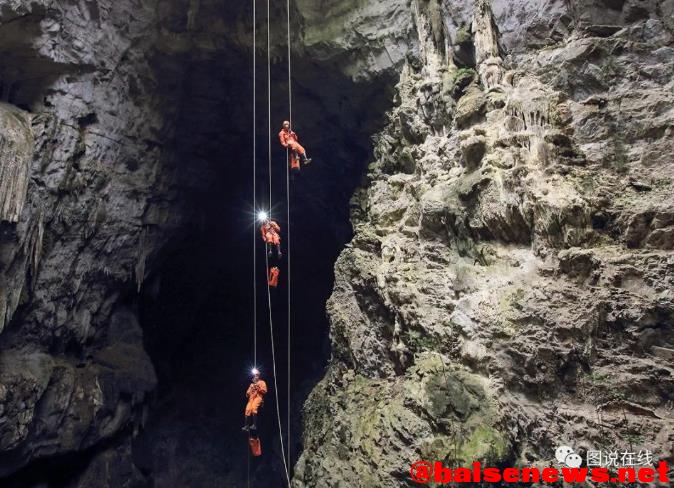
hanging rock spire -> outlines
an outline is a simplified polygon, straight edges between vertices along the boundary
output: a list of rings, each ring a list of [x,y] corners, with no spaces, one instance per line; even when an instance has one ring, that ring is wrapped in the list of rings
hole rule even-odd
[[[440,4],[438,0],[417,0],[412,3],[412,8],[420,46],[422,58],[424,63],[428,68],[429,73],[437,73],[438,68],[444,65],[446,58],[446,46],[444,29]]]
[[[494,20],[491,4],[491,0],[476,0],[474,9],[472,29],[474,40],[476,66],[482,82],[486,89],[494,88],[500,84],[503,74],[501,51],[499,43],[499,36],[498,29]]]
[[[33,154],[33,137],[31,129],[29,115],[15,107],[5,104],[0,104],[0,221],[18,222],[24,203],[27,188],[29,164]]]

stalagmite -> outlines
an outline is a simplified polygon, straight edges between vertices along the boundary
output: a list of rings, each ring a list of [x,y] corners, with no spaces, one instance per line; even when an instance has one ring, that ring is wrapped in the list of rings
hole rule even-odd
[[[0,104],[0,221],[18,222],[26,196],[29,168],[33,153],[34,141],[31,129],[29,114],[7,104]]]

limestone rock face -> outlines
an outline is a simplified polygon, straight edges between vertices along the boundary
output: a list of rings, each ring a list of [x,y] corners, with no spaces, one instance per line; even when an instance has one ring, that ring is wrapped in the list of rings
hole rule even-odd
[[[189,201],[179,201],[190,185],[199,184],[208,173],[192,176],[180,170],[180,160],[163,146],[174,133],[176,104],[165,101],[174,97],[183,67],[172,72],[162,56],[158,27],[171,12],[161,11],[156,2],[116,1],[50,2],[1,1],[0,6],[0,79],[3,101],[0,107],[0,362],[0,477],[8,475],[34,460],[83,451],[125,433],[130,435],[142,423],[145,399],[156,385],[155,370],[143,348],[141,331],[129,293],[140,287],[160,248],[190,216]]]
[[[303,56],[315,62],[329,62],[338,66],[345,75],[357,81],[362,81],[379,76],[399,67],[404,60],[409,50],[410,35],[413,28],[412,15],[406,0],[389,0],[382,2],[355,2],[351,0],[340,0],[336,2],[318,2],[311,0],[296,0],[297,16],[302,19],[303,31],[300,41]]]
[[[554,449],[562,443],[578,450],[651,450],[657,459],[672,459],[674,370],[673,234],[674,114],[674,44],[671,2],[444,1],[441,6],[443,49],[435,45],[429,2],[411,2],[422,55],[410,57],[404,66],[387,127],[374,138],[374,157],[365,183],[352,198],[353,239],[336,263],[334,293],[328,304],[333,354],[328,373],[305,404],[305,452],[296,466],[295,487],[362,486],[410,486],[409,467],[416,460],[442,461],[449,466],[469,466],[474,461],[522,466],[554,466]]]
[[[9,105],[0,104],[0,130],[2,134],[0,142],[0,196],[0,220],[11,222],[18,221],[26,195],[28,179],[28,168],[33,155],[33,137],[31,129],[29,115]]]
[[[246,155],[233,151],[249,138],[250,103],[251,3],[219,0],[86,0],[70,2],[0,0],[0,357],[0,478],[20,476],[54,460],[75,460],[71,486],[140,486],[151,481],[130,460],[131,441],[146,423],[149,395],[158,384],[155,369],[144,349],[138,314],[138,290],[160,287],[155,276],[172,245],[200,226],[202,198],[226,167],[231,167],[230,184],[249,177]],[[346,163],[318,166],[316,198],[327,221],[341,219],[339,233],[348,234],[345,203],[366,161],[351,152],[365,153],[375,104],[385,101],[414,40],[412,14],[404,1],[335,4],[327,10],[313,2],[291,2],[294,67],[310,85],[295,84],[307,130],[301,134],[327,153],[337,146]],[[272,65],[275,94],[285,65],[285,23],[273,25]],[[329,196],[340,192],[340,218],[332,216]],[[273,19],[285,16],[285,2],[272,4]],[[161,479],[176,484],[175,472],[166,472]],[[273,107],[275,115],[286,109],[286,100]],[[357,110],[365,116],[339,116]]]

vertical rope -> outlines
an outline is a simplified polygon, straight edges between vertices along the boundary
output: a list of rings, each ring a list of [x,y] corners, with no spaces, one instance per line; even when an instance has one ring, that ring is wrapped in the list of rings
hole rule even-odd
[[[280,407],[278,397],[277,376],[273,324],[273,317],[272,310],[270,286],[267,284],[267,301],[269,316],[270,336],[272,357],[273,371],[274,390],[276,402],[276,408],[279,436],[280,443],[285,474],[288,487],[290,488],[290,479],[285,452],[285,444],[283,438],[283,431],[281,422]],[[271,145],[271,58],[270,51],[271,47],[270,38],[270,1],[267,0],[267,86],[268,108],[268,155],[269,177],[269,206],[268,213],[270,220],[272,217],[272,168]],[[265,260],[266,276],[269,277],[269,253],[265,251]]]
[[[289,108],[289,121],[292,129],[292,92],[291,69],[291,48],[290,25],[290,0],[287,0],[287,45],[288,67],[288,86]]]
[[[270,42],[270,1],[268,0],[266,1],[267,8],[267,87],[268,109],[268,161],[269,173],[268,177],[269,181],[269,206],[268,213],[270,220],[272,217],[272,167],[271,144],[271,65]]]
[[[256,255],[257,233],[257,199],[256,178],[257,174],[256,165],[256,75],[256,0],[252,0],[253,10],[253,104],[253,249],[253,318],[253,336],[254,358],[253,365],[257,368],[257,273]]]
[[[287,269],[287,420],[288,466],[292,470],[291,455],[292,448],[291,431],[291,318],[291,236],[290,227],[291,223],[290,214],[290,193],[289,168],[286,163],[287,226],[287,238],[288,242],[287,247],[288,264]],[[288,82],[289,116],[290,128],[292,131],[292,92],[291,69],[291,49],[290,26],[290,0],[287,0],[287,46],[288,68]]]
[[[286,479],[289,487],[290,488],[290,480],[288,466],[286,462],[286,458],[283,437],[283,431],[281,423],[280,408],[278,397],[277,379],[275,353],[273,323],[271,301],[270,287],[267,285],[267,297],[269,313],[270,334],[272,358],[273,372],[274,389],[276,404],[276,409],[279,433],[279,437]],[[269,273],[269,253],[265,253],[266,270],[268,276]]]
[[[257,263],[256,256],[257,230],[256,213],[257,209],[256,180],[257,173],[256,166],[256,0],[252,0],[252,7],[253,13],[252,17],[253,27],[253,43],[252,55],[253,77],[253,141],[253,245],[252,249],[253,255],[253,343],[254,367],[257,367]],[[247,488],[251,488],[250,471],[250,459],[251,455],[249,445],[246,445],[247,459]]]
[[[291,403],[291,388],[290,384],[291,378],[291,236],[290,227],[291,223],[290,216],[290,197],[289,170],[286,164],[287,211],[287,264],[287,354],[287,431],[288,453],[288,465],[291,466],[291,448],[292,444],[291,437],[291,415],[290,411]]]

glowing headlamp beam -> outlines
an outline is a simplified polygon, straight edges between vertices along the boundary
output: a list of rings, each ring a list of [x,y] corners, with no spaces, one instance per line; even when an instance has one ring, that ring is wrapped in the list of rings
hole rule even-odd
[[[262,222],[267,220],[268,216],[267,212],[263,211],[259,211],[257,216],[259,221]]]

